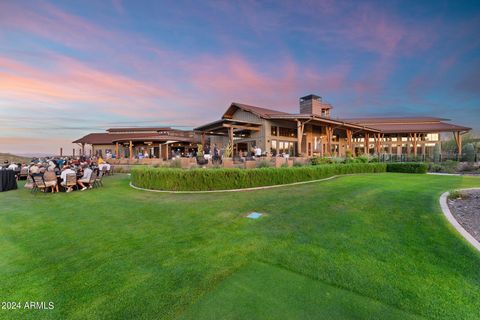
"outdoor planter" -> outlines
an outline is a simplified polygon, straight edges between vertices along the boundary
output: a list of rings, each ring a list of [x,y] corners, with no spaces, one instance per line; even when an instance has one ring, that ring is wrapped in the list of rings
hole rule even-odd
[[[282,157],[276,157],[274,158],[273,159],[274,163],[274,167],[279,168],[284,164],[286,163],[286,159]]]
[[[224,168],[232,168],[234,167],[234,163],[232,158],[223,158],[222,163]]]
[[[256,168],[256,161],[254,160],[249,160],[245,161],[245,168],[247,169],[251,169]]]

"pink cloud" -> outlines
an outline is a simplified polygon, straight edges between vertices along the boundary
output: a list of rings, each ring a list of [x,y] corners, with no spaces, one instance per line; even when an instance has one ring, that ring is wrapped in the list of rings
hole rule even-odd
[[[2,95],[24,100],[62,102],[88,102],[102,105],[103,111],[125,116],[136,116],[142,106],[147,108],[142,112],[148,112],[148,106],[153,107],[157,99],[173,99],[178,95],[171,90],[156,85],[151,83],[130,78],[120,74],[98,70],[74,59],[58,55],[51,55],[50,60],[55,68],[51,70],[45,70],[27,65],[4,57],[0,57],[0,83],[2,87]]]

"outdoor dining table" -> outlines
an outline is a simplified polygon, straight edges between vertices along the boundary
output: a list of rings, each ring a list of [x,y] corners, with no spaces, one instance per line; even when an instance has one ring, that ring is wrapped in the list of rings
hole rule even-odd
[[[6,169],[8,170],[0,170],[0,192],[17,189],[17,183],[16,179],[15,172],[14,170],[10,170]]]

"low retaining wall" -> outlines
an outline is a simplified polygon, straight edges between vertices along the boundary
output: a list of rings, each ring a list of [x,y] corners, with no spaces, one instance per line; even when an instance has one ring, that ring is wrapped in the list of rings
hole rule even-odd
[[[444,192],[439,199],[441,208],[445,217],[450,223],[464,239],[472,245],[476,250],[480,251],[480,243],[469,233],[465,230],[455,218],[451,212],[447,202],[448,200],[449,192]],[[480,190],[480,188],[468,188],[466,189],[459,189],[455,191],[470,190]]]

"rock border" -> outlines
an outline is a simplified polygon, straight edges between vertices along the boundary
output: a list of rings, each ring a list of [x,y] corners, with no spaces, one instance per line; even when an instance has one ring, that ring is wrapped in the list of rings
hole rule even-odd
[[[335,175],[330,177],[321,179],[305,181],[298,182],[286,184],[267,186],[254,187],[250,188],[233,189],[215,190],[193,191],[179,191],[161,190],[147,189],[135,186],[130,180],[129,186],[137,190],[153,192],[161,193],[178,194],[194,194],[215,193],[238,192],[246,191],[250,191],[270,189],[289,186],[299,185],[318,182],[330,180],[339,177],[339,175]],[[349,175],[345,174],[344,176]]]
[[[441,208],[445,217],[455,229],[459,232],[462,237],[466,240],[475,248],[480,252],[480,244],[471,234],[467,232],[455,218],[451,212],[448,206],[448,197],[451,192],[444,192],[441,196],[439,200]],[[462,189],[456,189],[456,191],[476,190],[480,190],[480,188],[466,188]]]

